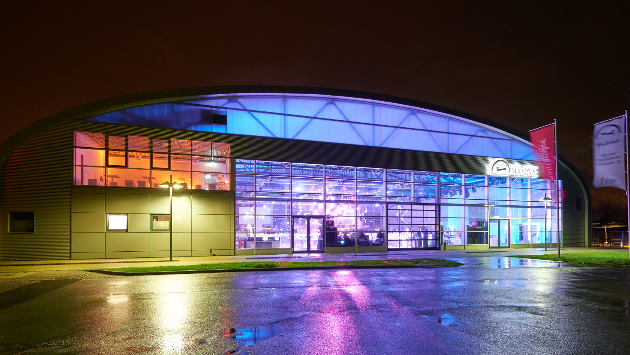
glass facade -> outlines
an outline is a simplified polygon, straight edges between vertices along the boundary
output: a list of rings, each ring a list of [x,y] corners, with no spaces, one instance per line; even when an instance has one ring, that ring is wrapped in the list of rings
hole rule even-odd
[[[313,239],[299,239],[302,245],[307,240],[320,240],[321,234],[326,234],[323,243],[328,247],[385,246],[389,249],[438,248],[441,241],[449,245],[489,244],[493,247],[505,247],[516,244],[545,243],[545,206],[540,200],[544,195],[551,196],[549,181],[540,179],[401,170],[235,159],[235,185],[236,203],[235,220],[237,249],[270,248],[306,248],[296,245],[297,233],[310,233]],[[547,206],[547,242],[556,242],[557,209],[553,206]],[[305,221],[305,217],[325,221],[323,230],[320,221]],[[309,248],[319,250],[314,243]],[[309,228],[319,226],[315,231]]]
[[[152,188],[158,188],[160,184],[172,178],[186,189],[211,190],[230,190],[230,146],[226,143],[196,141],[177,139],[167,140],[136,136],[117,136],[91,132],[74,132],[73,173],[73,185]]]
[[[551,195],[549,181],[541,179],[331,165],[247,160],[230,158],[230,145],[225,143],[132,136],[119,136],[90,132],[74,132],[74,184],[117,187],[154,188],[171,177],[188,189],[213,190],[233,190],[235,194],[235,248],[240,249],[288,248],[297,251],[324,251],[324,247],[353,247],[378,246],[396,249],[438,248],[441,242],[450,245],[471,245],[480,244],[501,247],[523,244],[556,243],[557,215],[555,205],[548,206],[546,219],[542,197]],[[231,189],[231,164],[235,165],[235,186]]]
[[[349,144],[445,153],[527,160],[533,160],[534,156],[530,145],[522,139],[490,126],[452,115],[412,106],[365,99],[322,95],[249,93],[240,94],[210,95],[202,99],[177,101],[127,108],[91,117],[89,121],[168,128],[208,132]]]

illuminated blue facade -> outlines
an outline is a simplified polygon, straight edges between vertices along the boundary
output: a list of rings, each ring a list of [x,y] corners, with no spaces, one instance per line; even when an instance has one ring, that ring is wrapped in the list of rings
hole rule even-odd
[[[360,145],[388,148],[525,160],[533,160],[533,152],[530,145],[520,138],[495,128],[457,116],[412,106],[365,99],[320,95],[282,94],[255,94],[235,94],[213,95],[204,99],[186,100],[128,108],[92,117],[92,121],[243,135]]]
[[[590,199],[586,182],[566,160],[559,158],[558,172],[565,199],[546,204],[543,197],[554,197],[548,180],[541,179],[530,142],[518,132],[473,115],[425,103],[376,94],[317,88],[249,86],[198,88],[142,93],[92,103],[46,118],[12,138],[0,151],[5,158],[5,207],[5,234],[0,233],[0,259],[146,257],[170,255],[193,256],[259,254],[378,252],[407,249],[472,249],[541,247],[560,241],[566,246],[587,246],[590,226]],[[183,187],[177,191],[171,217],[160,183],[173,179]],[[165,225],[173,228],[173,251],[165,239]],[[43,166],[50,178],[44,185],[39,176]],[[20,233],[30,233],[41,242],[33,243]],[[110,220],[125,221],[111,226]]]
[[[446,172],[429,172],[344,166],[249,160],[236,155],[234,163],[235,215],[235,249],[277,249],[299,251],[323,251],[324,223],[334,224],[336,237],[331,246],[379,246],[391,249],[420,248],[437,248],[440,242],[456,245],[479,244],[501,246],[542,243],[543,204],[537,200],[549,191],[548,181],[526,177],[495,177],[486,175]],[[255,93],[235,93],[214,95],[127,108],[92,117],[88,121],[236,135],[356,145],[388,149],[399,149],[453,155],[500,158],[527,163],[533,159],[533,152],[528,142],[508,132],[454,114],[416,106],[370,99],[330,95]],[[547,222],[549,241],[556,241],[556,210],[550,210]],[[304,236],[317,224],[317,237],[310,242]],[[302,232],[299,247],[295,234],[298,229]],[[318,215],[317,220],[310,221],[310,215]]]

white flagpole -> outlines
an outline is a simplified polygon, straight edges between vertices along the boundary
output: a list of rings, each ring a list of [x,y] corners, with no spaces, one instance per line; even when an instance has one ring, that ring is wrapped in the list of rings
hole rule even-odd
[[[629,160],[630,152],[628,149],[628,133],[627,135],[628,127],[628,120],[627,109],[625,112],[625,120],[624,131],[626,143],[626,195],[628,206],[628,223],[629,229],[628,227],[629,245],[629,259],[630,257],[630,197],[629,193],[630,187],[630,179]]]
[[[557,136],[557,121],[558,120],[554,119],[554,142],[555,156],[556,190],[556,204],[557,210],[556,208],[557,222],[557,240],[558,258],[560,258],[560,245],[561,241],[560,236],[560,200],[559,196],[560,196],[559,182],[558,159]]]

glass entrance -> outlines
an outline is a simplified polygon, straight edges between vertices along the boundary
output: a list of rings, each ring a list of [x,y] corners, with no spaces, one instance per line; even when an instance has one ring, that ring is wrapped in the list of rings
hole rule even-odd
[[[294,216],[292,219],[292,244],[294,252],[323,252],[323,216],[314,217]]]
[[[509,219],[489,219],[489,243],[491,248],[504,247],[510,247],[509,238]]]
[[[425,249],[438,247],[439,227],[438,205],[434,204],[391,204],[387,204],[388,214],[388,249],[392,250],[397,249]],[[445,234],[445,239],[450,243],[449,237]],[[454,235],[453,240],[460,237]],[[461,244],[460,240],[457,244]]]

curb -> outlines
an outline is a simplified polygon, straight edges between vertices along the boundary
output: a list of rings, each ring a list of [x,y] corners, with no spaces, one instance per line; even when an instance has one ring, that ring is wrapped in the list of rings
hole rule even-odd
[[[339,270],[362,269],[404,268],[439,268],[460,267],[458,266],[417,266],[395,265],[367,265],[363,266],[357,265],[354,266],[351,265],[347,266],[325,266],[303,267],[290,267],[268,268],[235,269],[220,269],[198,270],[157,271],[145,272],[128,272],[104,270],[87,270],[87,271],[104,274],[120,276],[135,276],[158,275],[191,274],[202,273],[219,273],[242,272],[282,271],[303,270]]]
[[[80,262],[68,262],[46,263],[18,264],[8,264],[0,263],[0,267],[14,267],[37,266],[48,266],[71,265],[83,265],[106,264],[115,264],[117,263],[122,264],[145,263],[173,262],[180,261],[178,260],[153,260],[121,261],[117,261],[114,258],[113,261],[102,261],[92,262],[88,261]]]

